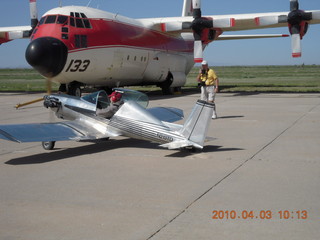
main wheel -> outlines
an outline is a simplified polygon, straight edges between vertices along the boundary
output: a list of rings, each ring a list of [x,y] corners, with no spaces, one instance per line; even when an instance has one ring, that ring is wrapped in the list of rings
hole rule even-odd
[[[42,142],[42,147],[46,150],[53,150],[55,145],[55,141],[48,141],[46,142]]]

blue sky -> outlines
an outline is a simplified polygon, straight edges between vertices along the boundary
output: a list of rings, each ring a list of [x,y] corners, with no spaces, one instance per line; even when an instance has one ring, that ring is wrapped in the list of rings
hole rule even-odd
[[[291,43],[290,38],[272,39],[221,41],[211,43],[205,52],[205,58],[209,61],[210,65],[275,65],[310,64],[320,64],[320,25],[311,25],[307,35],[304,38],[302,44],[303,54],[302,58],[294,59],[291,56]],[[91,0],[91,7],[97,7],[102,10],[120,14],[125,16],[134,18],[155,17],[167,17],[180,16],[181,14],[183,0]],[[289,0],[222,0],[202,0],[202,9],[203,15],[211,15],[232,14],[289,11]],[[29,7],[29,0],[2,0],[0,12],[0,27],[26,25],[30,24]],[[24,56],[29,40],[16,40],[14,41],[0,45],[0,68],[5,68],[28,67],[28,63],[25,60]],[[47,11],[55,7],[59,6],[59,0],[38,0],[39,17]],[[274,29],[270,29],[239,32],[230,32],[226,34],[237,34],[288,33],[288,28],[278,28]],[[309,10],[320,9],[320,0],[300,0],[300,5],[301,9]],[[62,5],[87,5],[90,0],[62,0]]]

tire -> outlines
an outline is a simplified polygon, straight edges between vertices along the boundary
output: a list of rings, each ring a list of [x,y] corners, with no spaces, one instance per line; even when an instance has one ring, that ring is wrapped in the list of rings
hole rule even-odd
[[[53,150],[55,145],[55,141],[48,141],[46,142],[42,142],[42,147],[46,150]]]

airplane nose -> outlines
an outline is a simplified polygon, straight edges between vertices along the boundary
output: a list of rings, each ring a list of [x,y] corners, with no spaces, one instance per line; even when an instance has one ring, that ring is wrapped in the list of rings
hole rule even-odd
[[[61,41],[55,38],[47,37],[39,38],[32,41],[28,46],[25,54],[27,62],[41,74],[46,77],[49,78],[57,76],[63,69],[66,63],[68,53],[68,49],[65,44]]]

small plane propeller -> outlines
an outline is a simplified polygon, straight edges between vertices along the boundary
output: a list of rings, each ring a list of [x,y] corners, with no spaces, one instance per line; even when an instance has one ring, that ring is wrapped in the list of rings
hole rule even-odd
[[[272,16],[259,17],[256,20],[257,25],[261,26],[270,25],[281,23],[288,23],[289,30],[292,37],[292,57],[301,57],[301,41],[303,37],[307,32],[308,28],[308,21],[315,20],[320,20],[320,12],[306,12],[299,9],[299,4],[298,0],[290,0],[290,11],[288,15]]]

